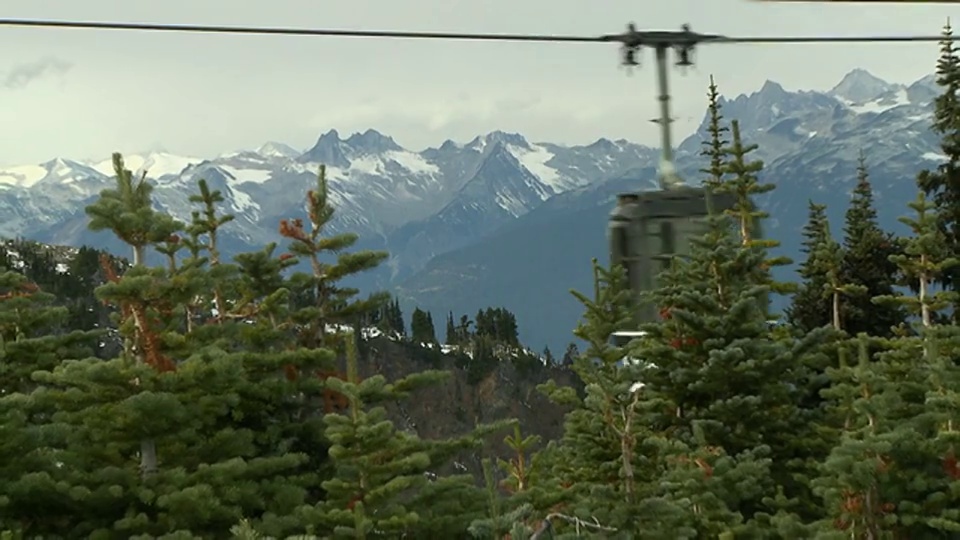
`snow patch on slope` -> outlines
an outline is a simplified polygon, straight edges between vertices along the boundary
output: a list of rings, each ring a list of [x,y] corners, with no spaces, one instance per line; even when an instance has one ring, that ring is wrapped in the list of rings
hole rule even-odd
[[[384,154],[387,158],[395,162],[407,170],[414,174],[431,175],[439,173],[440,171],[439,167],[434,164],[429,162],[420,155],[415,153],[402,151],[391,151]]]
[[[892,97],[888,95],[862,104],[855,104],[846,100],[843,101],[849,108],[858,114],[864,114],[871,113],[878,114],[897,107],[911,104],[906,89],[899,89]]]
[[[144,155],[134,155],[124,156],[125,167],[138,175],[146,171],[149,178],[156,178],[169,175],[178,175],[188,167],[200,163],[203,159],[194,157],[180,156],[162,152],[157,152]],[[112,158],[90,165],[95,170],[109,177],[114,176]]]
[[[0,184],[25,188],[29,188],[47,176],[48,172],[45,168],[39,165],[24,165],[0,171]]]
[[[270,170],[258,169],[243,169],[231,166],[223,165],[217,166],[232,177],[238,184],[249,183],[261,184],[269,180],[272,174]]]
[[[547,165],[547,162],[554,158],[554,154],[545,148],[537,145],[531,145],[530,150],[509,144],[508,149],[517,159],[524,168],[538,178],[540,182],[553,188],[557,188],[561,187],[561,178],[557,170]]]
[[[948,160],[949,158],[943,154],[932,152],[927,152],[921,155],[922,159],[932,161],[943,162]]]
[[[252,197],[248,194],[232,187],[230,188],[232,203],[231,205],[232,209],[238,216],[242,216],[251,221],[255,221],[259,213],[260,205],[253,201]]]

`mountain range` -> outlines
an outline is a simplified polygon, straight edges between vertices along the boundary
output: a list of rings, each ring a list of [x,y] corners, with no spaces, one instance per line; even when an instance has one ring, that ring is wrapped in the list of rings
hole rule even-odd
[[[386,267],[362,277],[355,284],[363,289],[388,288],[398,294],[408,310],[415,304],[440,316],[449,311],[471,314],[486,306],[505,306],[516,314],[525,344],[560,349],[573,339],[571,332],[583,310],[567,291],[591,289],[590,258],[606,259],[605,221],[619,192],[654,189],[659,150],[624,140],[600,139],[589,145],[574,146],[529,141],[519,134],[496,131],[463,143],[448,140],[436,147],[417,152],[402,148],[389,136],[372,129],[345,137],[333,129],[321,135],[313,146],[302,151],[274,141],[254,149],[205,158],[156,153],[125,156],[127,167],[155,181],[157,207],[188,221],[191,208],[189,200],[200,177],[224,194],[226,210],[238,216],[223,233],[224,251],[235,254],[276,240],[279,219],[303,216],[304,193],[314,185],[319,164],[326,164],[332,201],[338,209],[331,230],[358,232],[361,248],[386,249],[392,254]],[[875,186],[881,221],[892,230],[915,194],[914,176],[941,160],[938,138],[931,132],[932,100],[939,93],[932,76],[908,85],[886,82],[861,69],[851,71],[830,91],[789,91],[769,80],[757,92],[721,100],[725,119],[738,119],[745,141],[760,145],[754,155],[766,163],[763,179],[779,187],[758,201],[771,213],[768,234],[782,242],[780,252],[799,261],[800,230],[806,220],[807,200],[827,203],[836,234],[840,232],[847,196],[855,180],[858,154],[863,150]],[[111,235],[87,231],[84,207],[113,182],[111,162],[59,158],[40,164],[0,169],[0,236],[28,238],[51,244],[90,245],[125,254]],[[680,143],[675,156],[681,176],[695,182],[701,175],[700,143],[706,138],[705,119],[698,130]]]

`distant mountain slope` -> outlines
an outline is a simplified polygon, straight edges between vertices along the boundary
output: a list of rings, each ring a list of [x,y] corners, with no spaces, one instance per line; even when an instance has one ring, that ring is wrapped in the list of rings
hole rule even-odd
[[[900,230],[896,218],[909,212],[905,204],[915,197],[915,173],[938,162],[938,139],[930,130],[932,104],[936,91],[929,77],[908,86],[886,83],[862,70],[855,70],[829,93],[789,92],[769,81],[756,93],[722,101],[724,117],[739,120],[746,142],[761,145],[756,154],[767,163],[763,180],[777,184],[777,190],[757,201],[773,215],[766,232],[783,243],[779,252],[801,261],[800,232],[806,221],[808,199],[827,204],[834,234],[841,235],[848,196],[855,180],[857,157],[863,149],[877,194],[880,219],[887,228]],[[406,301],[441,313],[454,308],[470,313],[483,306],[503,304],[517,314],[524,342],[560,348],[573,339],[572,332],[583,308],[566,292],[572,288],[587,292],[591,289],[590,258],[608,261],[606,223],[617,193],[653,188],[657,171],[649,167],[630,170],[627,174],[600,185],[593,185],[560,195],[468,247],[435,257],[423,270],[400,284],[399,289]],[[699,131],[682,142],[677,158],[682,177],[694,182],[702,176],[697,171],[705,165],[698,154],[706,134],[706,117]],[[793,268],[781,271],[780,279],[793,279]],[[785,307],[782,298],[775,307]]]
[[[303,152],[278,142],[210,158],[183,157],[160,152],[126,156],[130,169],[145,170],[156,185],[157,205],[185,220],[189,217],[188,199],[200,177],[225,194],[227,209],[237,215],[221,240],[228,255],[278,241],[278,220],[303,215],[304,193],[314,185],[319,163],[326,164],[337,215],[331,232],[351,230],[361,235],[359,247],[390,250],[388,264],[351,284],[363,289],[394,287],[409,303],[439,312],[473,313],[479,308],[498,303],[517,313],[525,343],[563,347],[581,311],[566,290],[589,288],[589,257],[606,260],[605,220],[617,191],[652,188],[659,151],[625,141],[601,139],[583,147],[530,142],[521,135],[494,131],[463,144],[452,141],[418,152],[403,148],[388,136],[371,129],[344,138],[334,129],[322,135],[313,146]],[[859,151],[864,150],[877,188],[881,215],[891,227],[914,194],[913,179],[917,171],[940,160],[937,138],[930,132],[931,101],[938,92],[931,76],[907,85],[886,82],[862,70],[851,71],[830,92],[790,92],[768,80],[758,92],[722,100],[726,119],[739,119],[745,139],[761,146],[756,155],[766,162],[766,177],[779,188],[760,202],[774,215],[769,232],[783,242],[783,252],[797,258],[808,198],[830,203],[834,229],[839,230]],[[50,243],[95,246],[128,255],[107,233],[89,233],[83,208],[112,183],[110,162],[103,156],[91,161],[60,158],[41,164],[0,169],[0,236],[22,236]],[[677,148],[678,167],[689,181],[698,181],[700,143],[706,136],[704,125]]]
[[[320,163],[326,164],[332,200],[338,207],[332,230],[360,233],[364,247],[388,249],[393,255],[386,271],[368,277],[367,286],[386,285],[390,279],[416,272],[430,257],[464,245],[531,210],[558,193],[607,179],[628,167],[650,160],[654,150],[624,141],[600,141],[588,146],[567,147],[554,144],[533,144],[517,134],[493,132],[462,145],[448,140],[440,146],[416,153],[402,148],[391,138],[372,129],[343,138],[335,129],[324,134],[304,153],[274,141],[257,148],[206,159],[159,153],[125,156],[127,167],[155,181],[157,206],[186,221],[190,216],[189,196],[195,192],[197,179],[203,178],[224,194],[226,209],[239,217],[225,228],[224,241],[228,253],[257,248],[276,239],[279,219],[302,215],[304,195],[314,184]],[[108,235],[89,233],[83,209],[101,190],[112,185],[112,164],[110,159],[87,162],[58,158],[42,164],[0,169],[0,236],[25,236],[50,243],[97,246],[113,250],[122,249]]]

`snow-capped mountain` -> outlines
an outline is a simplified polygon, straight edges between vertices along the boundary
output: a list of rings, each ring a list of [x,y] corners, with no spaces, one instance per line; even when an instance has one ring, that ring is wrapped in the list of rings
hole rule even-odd
[[[659,151],[622,140],[601,139],[587,146],[570,146],[530,141],[518,134],[491,132],[464,143],[451,141],[420,151],[405,149],[388,136],[372,129],[344,137],[332,129],[303,152],[279,142],[213,157],[183,157],[161,152],[125,156],[128,169],[145,172],[156,184],[157,205],[186,221],[192,208],[188,201],[200,177],[224,193],[226,211],[236,214],[223,239],[225,252],[255,249],[278,239],[278,220],[303,216],[303,196],[315,183],[319,163],[325,163],[336,214],[332,229],[360,233],[362,247],[389,250],[392,256],[385,272],[368,276],[382,286],[400,286],[409,301],[438,312],[469,313],[496,303],[515,311],[522,322],[525,342],[563,347],[581,309],[566,293],[569,288],[590,289],[589,257],[605,258],[605,219],[617,191],[652,186]],[[863,150],[876,188],[882,218],[892,225],[914,195],[914,174],[940,161],[938,137],[931,132],[932,102],[939,91],[932,76],[909,84],[889,83],[863,70],[853,70],[829,91],[789,91],[769,80],[756,92],[722,100],[724,118],[738,120],[745,142],[760,145],[755,155],[766,163],[765,176],[779,188],[759,202],[771,212],[770,233],[782,242],[784,254],[798,258],[799,236],[809,199],[829,203],[834,230],[840,229],[845,196],[854,183],[857,158]],[[112,163],[102,156],[95,160],[64,159],[0,170],[0,236],[22,236],[50,243],[119,248],[107,234],[87,232],[84,207],[112,182]],[[706,116],[701,127],[678,147],[677,165],[684,178],[699,179],[701,142],[706,138]]]
[[[320,164],[325,163],[331,198],[338,211],[332,228],[358,232],[368,245],[390,247],[396,255],[391,265],[396,275],[418,270],[423,259],[465,244],[523,214],[559,193],[604,179],[648,158],[652,151],[632,143],[600,140],[592,146],[570,148],[551,144],[533,144],[517,134],[493,132],[462,145],[448,140],[439,147],[416,152],[402,148],[392,138],[371,129],[344,138],[334,129],[322,135],[312,147],[302,152],[282,143],[270,142],[255,149],[234,152],[211,158],[180,156],[160,152],[125,156],[125,167],[154,181],[157,205],[182,220],[188,220],[193,207],[189,200],[200,177],[224,194],[226,210],[238,218],[227,226],[225,241],[238,249],[253,248],[278,239],[276,232],[279,219],[302,215],[304,195],[315,183]],[[113,166],[111,159],[92,161],[57,159],[44,164],[0,169],[0,236],[27,236],[46,242],[62,244],[90,243],[110,248],[105,236],[86,232],[84,208],[102,189],[112,186]]]
[[[881,223],[890,230],[902,230],[897,218],[910,212],[906,205],[916,197],[915,175],[922,169],[936,166],[941,159],[938,137],[931,131],[932,101],[939,92],[931,76],[907,85],[887,83],[859,69],[846,76],[833,90],[822,92],[791,92],[770,80],[756,92],[722,100],[722,113],[726,121],[738,119],[745,143],[760,145],[753,155],[766,163],[762,181],[776,183],[777,189],[757,201],[772,214],[764,232],[782,243],[779,253],[801,261],[800,232],[806,221],[808,200],[827,204],[833,233],[841,236],[848,195],[855,183],[858,156],[863,151],[873,184]],[[656,178],[656,161],[651,159],[622,175],[561,194],[468,246],[434,257],[424,269],[399,284],[402,298],[434,313],[459,312],[471,313],[486,305],[503,305],[516,312],[526,344],[546,343],[555,351],[573,339],[571,333],[584,309],[567,291],[572,288],[582,291],[593,290],[589,259],[608,260],[606,230],[608,216],[617,193],[646,189]],[[707,133],[707,114],[698,130],[681,144],[676,156],[681,176],[691,182],[703,175],[697,171],[707,165],[699,154]],[[782,279],[793,279],[789,268],[778,275]]]

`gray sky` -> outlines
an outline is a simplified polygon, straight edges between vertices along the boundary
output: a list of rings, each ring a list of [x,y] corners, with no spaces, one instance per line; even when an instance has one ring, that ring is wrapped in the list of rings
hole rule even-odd
[[[160,34],[112,31],[0,28],[0,165],[36,163],[56,157],[106,159],[112,151],[132,153],[153,149],[207,157],[277,139],[299,148],[311,145],[320,133],[335,127],[344,135],[371,127],[393,136],[401,145],[418,150],[451,139],[462,141],[495,129],[520,132],[532,139],[563,143],[588,143],[602,136],[655,144],[654,72],[647,66],[629,76],[618,67],[619,53],[614,44],[563,44],[422,42],[303,37]],[[501,32],[602,35],[621,31],[630,20],[647,29],[676,29],[688,21],[696,31],[729,35],[820,34],[937,34],[948,16],[960,21],[960,7],[943,4],[897,5],[769,3],[746,0],[290,0],[168,0],[161,2],[106,0],[3,0],[3,17],[197,24],[297,26],[324,28]],[[702,115],[707,78],[714,73],[723,93],[731,96],[757,89],[769,78],[790,89],[828,89],[853,67],[862,67],[887,80],[909,83],[933,71],[937,44],[906,45],[704,46],[698,50],[696,67],[685,76],[673,76],[679,135],[685,136]]]

